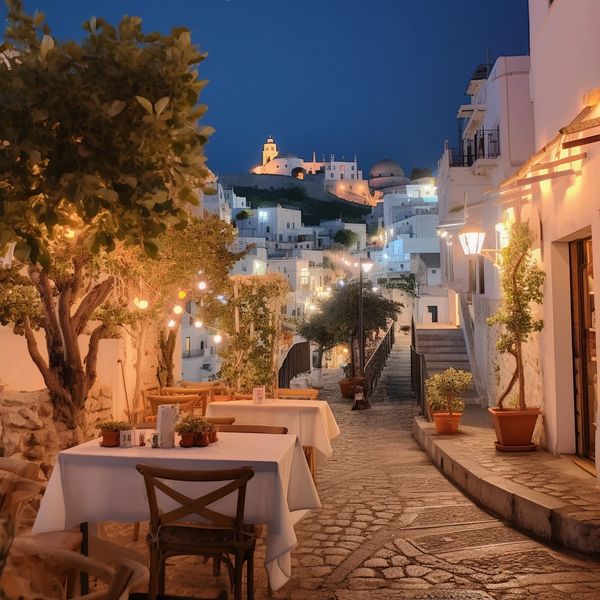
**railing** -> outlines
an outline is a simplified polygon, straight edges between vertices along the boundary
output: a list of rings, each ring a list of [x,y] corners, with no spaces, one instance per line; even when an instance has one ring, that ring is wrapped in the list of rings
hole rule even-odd
[[[425,397],[425,381],[427,377],[427,369],[424,355],[416,351],[416,330],[414,320],[411,320],[411,344],[410,348],[411,356],[411,384],[412,390],[419,405],[421,414],[427,416]]]
[[[183,353],[183,358],[193,358],[202,357],[206,355],[206,349],[193,349],[195,350],[191,350],[185,351]]]
[[[472,139],[468,139],[462,140],[460,148],[448,148],[450,154],[449,158],[451,167],[455,167],[459,166],[468,167],[472,166],[476,160],[484,158],[494,159],[500,156],[500,149],[499,129],[492,130],[481,130],[477,131]]]
[[[281,388],[289,388],[291,379],[299,375],[310,371],[310,343],[307,341],[294,344],[290,349],[279,370],[278,377],[278,386]]]
[[[389,329],[367,361],[364,370],[365,383],[364,386],[365,395],[367,398],[372,395],[373,391],[376,386],[390,354],[394,343],[395,335],[393,323]]]

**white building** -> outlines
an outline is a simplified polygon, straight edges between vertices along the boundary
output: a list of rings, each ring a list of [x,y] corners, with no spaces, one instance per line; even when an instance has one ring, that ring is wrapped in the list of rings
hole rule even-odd
[[[232,213],[232,207],[221,184],[216,181],[216,193],[211,195],[205,194],[203,200],[203,205],[204,211],[218,216],[221,220],[229,222],[231,221]]]
[[[240,237],[259,237],[272,242],[297,242],[297,232],[302,226],[301,217],[302,219],[301,211],[294,209],[284,208],[279,205],[275,207],[270,207],[260,208],[252,210],[250,216],[246,219],[237,221],[237,225]]]
[[[349,230],[354,232],[357,236],[357,240],[354,247],[347,249],[351,252],[359,252],[364,250],[367,245],[366,224],[360,223],[352,223],[344,222],[340,219],[337,219],[329,221],[320,221],[320,228],[322,231],[323,247],[328,247],[335,243],[334,239],[337,232],[341,230]]]

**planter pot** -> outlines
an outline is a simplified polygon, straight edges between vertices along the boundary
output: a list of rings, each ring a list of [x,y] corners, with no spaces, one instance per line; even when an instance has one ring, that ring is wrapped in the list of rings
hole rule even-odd
[[[209,440],[209,436],[208,432],[204,432],[202,433],[196,433],[194,437],[194,445],[197,446],[203,447],[208,446],[210,442]]]
[[[354,399],[354,392],[356,386],[364,386],[365,378],[355,377],[353,378],[345,378],[339,381],[341,395],[345,398]]]
[[[120,432],[112,430],[101,430],[102,441],[101,441],[100,445],[104,447],[118,447],[120,444]]]
[[[195,434],[194,432],[186,432],[181,434],[181,439],[180,437],[179,445],[182,447],[190,447],[194,446],[194,442]]]
[[[209,439],[209,443],[213,443],[217,441],[218,439],[217,433],[217,429],[215,427],[215,429],[209,432],[208,433]]]
[[[453,412],[452,414],[448,412],[435,412],[431,414],[438,434],[454,434],[457,432],[462,413]]]
[[[535,445],[531,440],[538,417],[541,413],[541,410],[537,408],[522,410],[502,410],[495,408],[488,409],[492,417],[497,439],[495,443],[497,450],[507,452],[531,451],[535,449]]]

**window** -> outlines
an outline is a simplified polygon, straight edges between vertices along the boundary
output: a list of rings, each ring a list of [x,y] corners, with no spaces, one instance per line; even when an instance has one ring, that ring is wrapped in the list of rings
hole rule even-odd
[[[288,242],[291,242],[292,240],[292,236],[290,235],[288,235]]]
[[[287,229],[290,229],[290,224],[288,221],[287,223],[286,226],[287,224]]]
[[[436,274],[437,273],[437,269],[432,269],[431,272],[432,274]]]
[[[263,210],[259,210],[258,216],[260,221],[264,221],[268,220],[268,212]]]
[[[270,226],[266,226],[266,233],[270,233]]]
[[[334,174],[332,172],[331,177],[332,180],[334,178]]]
[[[430,313],[431,317],[431,322],[433,323],[437,323],[438,321],[438,307],[434,305],[429,305],[431,306],[427,306],[427,311]]]
[[[350,176],[353,181],[354,178],[354,174],[350,174],[352,175]]]
[[[351,167],[352,172],[353,171],[355,170],[355,166],[353,164]]]
[[[185,351],[184,351],[187,356],[189,356],[191,351],[191,339],[190,337],[186,337],[185,340]]]
[[[344,178],[344,173],[341,173],[340,175],[340,179],[343,180]]]

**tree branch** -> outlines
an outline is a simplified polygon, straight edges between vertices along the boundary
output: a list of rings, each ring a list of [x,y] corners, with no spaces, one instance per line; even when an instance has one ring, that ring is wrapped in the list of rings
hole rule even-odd
[[[99,346],[100,340],[107,334],[108,329],[103,323],[94,329],[90,337],[88,348],[88,352],[85,359],[86,370],[85,375],[86,385],[87,389],[86,394],[95,383],[97,375],[97,370],[96,370]]]
[[[60,333],[60,329],[55,311],[55,305],[53,299],[53,292],[48,275],[44,270],[32,268],[29,271],[29,277],[35,285],[38,290],[40,297],[44,313],[45,321],[44,327],[48,341],[48,347],[52,346],[56,347],[61,345],[62,341]],[[37,275],[37,281],[34,276]]]
[[[76,335],[80,335],[90,318],[94,310],[103,303],[112,289],[114,281],[114,278],[111,276],[103,281],[95,285],[86,295],[78,306],[72,319],[73,329]]]
[[[67,391],[62,387],[53,371],[49,368],[47,363],[41,354],[28,316],[24,316],[24,331],[28,350],[31,357],[41,374],[47,387],[52,394],[66,402],[70,402],[70,397]]]

